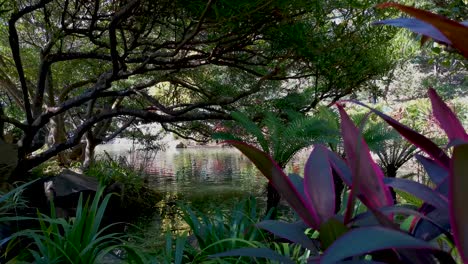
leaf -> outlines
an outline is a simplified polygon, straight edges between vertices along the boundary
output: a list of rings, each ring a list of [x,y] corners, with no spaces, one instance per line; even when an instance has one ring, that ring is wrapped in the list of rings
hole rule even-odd
[[[270,149],[269,148],[268,142],[263,134],[263,133],[260,127],[255,123],[251,120],[249,118],[245,113],[239,112],[234,112],[230,114],[246,131],[255,137],[263,150],[265,152],[269,153]]]
[[[449,227],[442,226],[437,223],[434,219],[412,209],[400,206],[391,206],[387,207],[379,208],[378,211],[383,214],[397,214],[411,216],[415,216],[423,219],[432,225],[432,228],[439,230],[439,234],[443,233],[445,234],[449,234]],[[380,223],[379,221],[373,212],[367,211],[367,212],[360,214],[350,221],[353,225],[360,226],[374,226]]]
[[[462,24],[439,15],[423,10],[412,7],[399,4],[395,3],[383,3],[378,5],[379,8],[384,8],[393,7],[397,8],[406,13],[420,20],[430,24],[435,27],[450,40],[452,46],[460,50],[463,55],[468,59],[468,27]]]
[[[320,234],[319,239],[320,237],[321,245],[323,250],[327,249],[335,241],[349,230],[343,223],[333,218],[331,219],[321,225],[319,230]]]
[[[317,255],[318,252],[316,246],[313,242],[305,233],[307,227],[303,223],[302,225],[295,223],[294,224],[278,221],[270,220],[266,220],[257,224],[257,227],[264,229],[277,236],[281,237],[290,241],[294,243],[297,243],[306,248],[310,250]]]
[[[34,183],[40,179],[36,179],[21,185],[12,190],[7,193],[0,196],[0,203],[2,203],[9,199],[11,197],[15,195],[20,192],[28,186]]]
[[[328,155],[329,161],[332,166],[333,169],[340,177],[346,185],[350,187],[352,184],[352,174],[350,169],[344,160],[335,153],[329,150],[328,151]]]
[[[316,212],[307,201],[303,199],[301,194],[296,189],[293,184],[278,165],[265,153],[254,147],[244,143],[236,141],[227,141],[227,143],[232,145],[242,152],[243,154],[249,158],[262,173],[266,177],[267,177],[274,187],[280,193],[296,212],[304,221],[307,224],[317,230],[319,221]]]
[[[414,228],[412,232],[414,236],[425,240],[431,240],[435,238],[441,234],[440,230],[434,229],[433,225],[425,220],[420,220],[416,219],[413,223]],[[441,226],[445,228],[450,228],[450,219],[446,209],[440,210],[426,203],[421,206],[422,207],[418,210],[423,213]],[[449,194],[449,178],[451,177],[446,177],[434,190],[447,198]]]
[[[427,203],[432,205],[437,208],[443,210],[448,208],[448,202],[447,198],[442,195],[434,190],[420,183],[411,180],[399,178],[388,178],[388,177],[384,179],[385,184],[396,189],[404,191],[409,193],[413,195]]]
[[[326,264],[331,263],[335,263],[346,258],[354,256],[359,256],[380,250],[389,249],[437,249],[430,244],[422,240],[417,239],[405,233],[387,228],[376,226],[368,227],[354,229],[348,232],[336,240],[324,253],[321,258],[321,263]]]
[[[464,263],[468,263],[468,207],[465,205],[468,200],[468,144],[464,144],[455,147],[453,153],[451,168],[449,198],[451,202],[450,211],[450,220],[455,240],[460,256]]]
[[[341,128],[344,144],[345,152],[347,156],[347,163],[351,168],[353,180],[352,185],[352,193],[358,196],[363,203],[369,208],[378,208],[384,206],[392,205],[393,201],[389,189],[383,182],[383,178],[384,176],[382,171],[371,157],[370,151],[367,145],[364,141],[357,128],[344,110],[342,106],[337,105],[341,118]]]
[[[399,191],[401,190],[394,189],[394,190],[399,197],[406,201],[406,204],[408,204],[412,206],[418,207],[418,208],[422,206],[424,202],[420,199],[404,191]]]
[[[307,200],[307,198],[304,191],[304,178],[297,174],[291,173],[292,174],[288,174],[288,177],[290,181],[291,181],[295,188],[298,192],[301,195],[302,199]]]
[[[311,204],[316,211],[319,218],[319,225],[335,215],[335,190],[332,171],[331,167],[328,161],[327,149],[324,146],[316,145],[310,155],[305,165],[304,174],[304,191]]]
[[[433,182],[438,185],[439,184],[445,179],[448,177],[449,171],[443,167],[439,165],[433,160],[425,157],[421,155],[418,154],[414,156],[416,157],[416,158],[421,164],[424,168],[432,182]]]
[[[184,235],[180,236],[177,237],[176,242],[175,253],[174,260],[174,264],[182,264],[184,252],[184,248],[186,244],[187,237],[184,233]]]
[[[428,241],[430,241],[437,237],[441,234],[444,233],[443,230],[450,230],[450,218],[448,213],[447,215],[447,210],[439,210],[433,208],[428,212],[420,211],[424,213],[426,217],[414,223],[416,221],[413,221],[413,226],[412,233],[414,237],[422,239]],[[431,221],[426,220],[430,219]]]
[[[268,248],[239,248],[241,249],[236,249],[225,252],[212,255],[209,257],[212,258],[224,257],[233,256],[242,256],[249,257],[266,258],[272,260],[278,261],[281,263],[290,264],[294,264],[295,262],[288,258]]]
[[[438,42],[442,42],[446,44],[451,44],[451,41],[435,27],[432,25],[418,19],[410,18],[398,18],[396,19],[392,19],[379,21],[372,24],[376,25],[380,25],[380,24],[393,26],[405,28],[410,30],[416,33],[421,34],[424,36],[432,38]]]
[[[434,116],[437,120],[439,122],[439,126],[445,131],[450,141],[452,142],[456,140],[461,140],[465,142],[468,142],[468,137],[463,126],[455,114],[441,99],[433,88],[428,89],[428,94],[431,101]]]
[[[369,109],[374,113],[379,116],[383,119],[396,130],[404,137],[413,144],[425,152],[431,157],[440,165],[447,169],[449,168],[450,160],[446,153],[441,149],[433,142],[429,139],[410,128],[402,124],[385,114],[362,103],[357,101],[351,101],[357,104],[363,106]]]

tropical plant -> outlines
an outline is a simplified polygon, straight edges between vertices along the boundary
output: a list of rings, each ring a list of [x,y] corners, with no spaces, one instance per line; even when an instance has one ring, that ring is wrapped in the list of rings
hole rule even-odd
[[[393,206],[393,200],[390,195],[389,186],[400,189],[424,200],[429,200],[439,207],[446,205],[427,187],[421,184],[402,179],[383,179],[383,172],[372,159],[367,145],[360,136],[359,131],[341,106],[338,106],[342,120],[341,126],[347,162],[343,161],[340,157],[323,146],[316,145],[305,166],[304,179],[293,175],[287,176],[269,156],[256,148],[243,143],[231,141],[232,144],[249,157],[285,198],[303,221],[302,225],[292,224],[276,221],[262,221],[257,226],[298,244],[311,251],[310,261],[314,260],[323,263],[334,263],[350,257],[364,258],[369,252],[387,250],[373,256],[374,260],[387,261],[402,261],[406,259],[423,258],[433,264],[435,259],[446,261],[451,259],[449,255],[435,248],[425,241],[414,238],[408,233],[403,233],[399,226],[393,221],[393,214],[418,214],[417,212]],[[333,174],[338,174],[351,190],[346,199],[347,205],[342,214],[335,214],[335,196]],[[284,258],[271,250],[264,248],[262,252],[250,249],[241,249],[215,255],[219,257],[238,254],[246,256],[267,257],[285,262]],[[314,240],[305,234],[306,228],[311,228],[320,234]],[[368,211],[360,212],[356,199],[366,206]],[[405,250],[414,247],[423,248],[416,252]],[[342,249],[346,243],[347,250]],[[370,236],[376,237],[369,241]],[[390,212],[390,217],[385,214]]]
[[[98,263],[104,258],[112,254],[112,252],[119,249],[124,251],[126,259],[131,263],[145,263],[145,256],[139,252],[136,248],[129,245],[124,235],[117,233],[109,233],[108,231],[114,224],[103,227],[101,226],[105,210],[110,198],[110,193],[101,200],[103,193],[102,186],[97,192],[90,205],[89,200],[84,203],[82,195],[80,195],[76,211],[76,216],[68,221],[62,218],[57,218],[54,205],[51,206],[51,217],[40,213],[38,218],[22,217],[14,217],[13,220],[35,220],[39,221],[40,229],[29,229],[18,231],[8,238],[3,240],[2,245],[8,242],[7,255],[9,250],[18,243],[22,244],[31,241],[24,250],[23,254],[17,256],[11,261],[25,261],[34,260],[34,263]]]
[[[311,238],[304,233],[305,229],[276,221],[261,221],[257,226],[310,249],[315,256],[309,258],[309,263],[335,263],[339,262],[370,263],[377,261],[392,263],[456,263],[445,247],[439,248],[427,242],[443,234],[451,244],[455,244],[462,262],[468,263],[468,242],[467,231],[468,211],[463,204],[468,198],[466,191],[468,181],[466,175],[468,160],[468,135],[454,113],[442,100],[432,88],[428,90],[434,116],[449,138],[448,148],[452,148],[451,158],[436,144],[424,136],[375,109],[367,107],[384,120],[411,143],[430,157],[420,159],[436,187],[432,189],[419,183],[404,179],[392,178],[383,179],[383,173],[371,157],[369,149],[359,132],[341,105],[337,105],[341,118],[341,127],[347,161],[341,160],[337,155],[320,145],[315,146],[305,166],[304,179],[291,180],[267,154],[256,148],[240,142],[233,141],[229,142],[250,158],[253,162],[281,193],[302,219],[305,225],[319,232],[318,239]],[[468,28],[462,25],[425,11],[396,4],[384,4],[383,7],[394,6],[424,21],[428,25],[423,25],[436,40],[442,35],[445,39],[444,43],[458,49],[464,56],[468,58]],[[333,174],[338,174],[350,188],[344,217],[335,217],[334,212],[334,193]],[[393,205],[389,190],[389,186],[407,192],[425,202],[417,211]],[[237,255],[263,257],[280,260],[284,263],[294,263],[285,257],[267,249],[259,250],[246,248],[214,255],[218,257]],[[355,211],[356,198],[366,206],[368,212],[360,213]],[[393,219],[398,214],[410,215],[400,226]]]
[[[184,259],[185,250],[187,239],[187,234],[178,235],[174,242],[170,233],[167,233],[165,237],[165,245],[164,249],[161,254],[157,256],[158,263],[165,264],[182,264]]]
[[[196,210],[194,210],[187,206],[181,206],[183,218],[190,228],[191,235],[190,237],[192,242],[187,244],[186,251],[187,261],[194,263],[209,261],[208,255],[248,245],[254,245],[258,246],[266,244],[270,238],[265,232],[254,225],[262,219],[268,219],[269,216],[262,216],[259,212],[255,198],[251,197],[241,202],[231,210],[227,211],[217,210],[213,213],[208,215]]]
[[[323,142],[327,143],[337,141],[337,132],[334,125],[334,120],[322,118],[325,114],[319,113],[315,116],[307,116],[298,112],[286,111],[286,114],[282,118],[277,114],[266,112],[260,122],[256,123],[246,114],[241,112],[234,112],[231,114],[236,122],[236,127],[229,133],[218,133],[213,136],[216,139],[232,139],[249,141],[259,145],[264,152],[269,154],[281,168],[285,168],[287,164],[296,153],[314,143]],[[267,190],[267,212],[272,211],[272,218],[276,218],[277,212],[277,207],[280,201],[280,194],[268,183]],[[329,110],[324,108],[320,108],[321,112],[325,112]],[[237,126],[240,125],[241,129]]]

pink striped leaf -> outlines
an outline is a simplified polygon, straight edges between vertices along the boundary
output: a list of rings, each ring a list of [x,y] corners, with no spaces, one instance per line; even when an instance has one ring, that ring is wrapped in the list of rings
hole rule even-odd
[[[306,196],[317,212],[319,219],[319,225],[335,215],[335,190],[331,165],[328,160],[328,150],[324,146],[316,145],[310,155],[305,165],[304,174],[304,191]]]
[[[450,220],[453,233],[456,244],[463,263],[468,263],[468,207],[465,205],[468,200],[468,143],[454,147],[450,173],[450,178],[449,197],[451,201],[450,208]]]
[[[417,239],[403,232],[378,226],[373,226],[371,227],[356,228],[339,237],[324,253],[321,257],[320,263],[340,263],[345,259],[350,257],[368,254],[370,252],[388,249],[425,249],[436,250],[436,247],[425,241]]]
[[[400,123],[389,116],[360,102],[356,101],[351,101],[357,104],[365,107],[369,109],[374,113],[379,116],[383,119],[398,132],[409,141],[416,146],[425,152],[435,161],[440,165],[447,169],[449,168],[450,160],[446,153],[433,142],[429,139],[410,128]]]
[[[415,157],[421,164],[424,168],[432,182],[436,184],[440,184],[441,183],[447,178],[449,174],[448,170],[441,166],[437,164],[434,160],[430,159],[416,153]]]
[[[341,128],[345,151],[348,165],[351,169],[353,182],[352,187],[352,194],[359,198],[368,208],[373,209],[393,205],[393,201],[388,187],[384,184],[383,179],[384,175],[382,171],[372,158],[368,147],[358,129],[349,117],[341,105],[337,105],[341,118]]]
[[[378,7],[383,8],[393,7],[397,8],[406,13],[420,20],[430,24],[436,28],[449,40],[451,45],[460,51],[465,58],[468,58],[468,27],[463,24],[456,21],[451,20],[443,16],[438,15],[430,12],[412,7],[399,4],[395,3],[383,3],[378,5]]]
[[[269,155],[253,146],[237,141],[225,141],[235,147],[251,160],[260,171],[272,184],[275,188],[285,199],[302,219],[303,219],[306,224],[315,229],[319,228],[319,219],[316,211],[302,196],[288,177],[272,158]]]
[[[448,107],[438,95],[436,91],[432,88],[428,89],[428,94],[431,101],[434,116],[438,121],[440,126],[446,133],[448,137],[451,142],[458,140],[462,140],[464,142],[468,142],[468,134],[466,133],[464,128],[454,112]]]

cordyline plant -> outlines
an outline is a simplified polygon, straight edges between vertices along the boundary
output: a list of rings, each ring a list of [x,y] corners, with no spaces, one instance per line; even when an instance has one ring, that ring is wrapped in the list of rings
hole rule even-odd
[[[411,143],[429,156],[420,156],[419,159],[436,187],[432,189],[420,183],[405,179],[393,178],[384,178],[383,173],[372,158],[368,147],[357,128],[341,105],[337,105],[341,120],[341,131],[345,147],[346,161],[323,146],[316,144],[305,166],[303,178],[293,175],[287,176],[269,156],[255,147],[236,141],[228,141],[247,156],[269,180],[296,212],[303,221],[293,224],[277,221],[262,221],[258,226],[278,236],[298,244],[311,251],[312,256],[307,263],[456,263],[451,255],[436,247],[429,242],[443,233],[449,241],[455,242],[462,263],[468,263],[468,208],[462,204],[468,200],[468,152],[468,136],[459,120],[432,88],[428,92],[431,102],[434,116],[449,138],[448,148],[452,150],[451,156],[431,140],[388,116],[359,102],[356,103],[368,108],[383,119]],[[411,28],[417,22],[418,32],[457,49],[463,56],[468,57],[468,28],[461,24],[423,10],[387,2],[380,7],[395,7],[415,17],[410,24],[398,19],[393,21],[389,20],[380,23]],[[291,260],[267,248],[244,248],[214,255],[213,257],[233,256],[233,255],[272,259],[284,263],[293,263]],[[389,187],[401,190],[421,199],[425,202],[417,211],[395,205],[389,191]],[[332,175],[339,175],[350,191],[347,200],[347,205],[343,215],[335,215],[335,188]],[[367,212],[357,214],[355,204],[357,199],[368,208]],[[400,225],[394,219],[395,214],[408,215],[407,221]],[[318,238],[313,239],[304,232],[308,227],[319,232]]]

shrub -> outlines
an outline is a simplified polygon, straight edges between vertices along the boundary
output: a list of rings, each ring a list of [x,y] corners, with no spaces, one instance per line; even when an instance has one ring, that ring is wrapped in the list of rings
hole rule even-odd
[[[268,155],[255,147],[239,142],[233,141],[229,142],[246,155],[285,198],[303,221],[303,225],[295,225],[277,221],[262,221],[258,226],[310,250],[312,254],[307,263],[335,263],[340,262],[367,263],[371,261],[382,261],[388,263],[456,263],[445,246],[439,248],[428,242],[442,234],[451,245],[455,244],[462,262],[468,263],[468,209],[463,204],[468,198],[468,179],[465,174],[468,170],[468,136],[459,120],[451,109],[443,102],[434,89],[429,89],[429,95],[435,120],[448,136],[449,142],[447,148],[452,150],[451,156],[429,139],[377,110],[368,108],[383,119],[405,138],[429,156],[419,159],[436,187],[432,189],[419,183],[404,179],[392,178],[384,178],[383,173],[372,158],[368,147],[359,131],[341,105],[337,105],[341,120],[341,128],[346,158],[343,160],[324,146],[316,145],[305,166],[303,179],[293,175],[288,177]],[[458,49],[461,54],[468,58],[468,27],[461,24],[419,9],[391,3],[380,5],[384,7],[396,7],[409,14],[415,16],[416,20],[400,19],[380,23],[403,26],[428,35],[435,40]],[[213,257],[238,256],[260,257],[277,260],[283,263],[294,263],[293,261],[267,248],[242,248],[214,255]],[[416,210],[408,209],[394,204],[390,196],[389,187],[406,192],[425,202]],[[345,196],[347,205],[343,215],[334,213],[335,199],[335,185],[332,175],[339,175],[351,191]],[[305,232],[308,227],[318,232],[317,237],[310,237]],[[359,212],[356,206],[358,200],[368,209],[364,212]],[[403,222],[396,221],[398,215],[408,216]]]
[[[28,229],[16,232],[10,237],[2,242],[4,243],[9,242],[9,247],[14,246],[19,240],[26,241],[33,241],[21,254],[13,260],[16,261],[34,260],[34,263],[98,263],[109,254],[118,249],[123,250],[126,254],[129,263],[146,263],[145,257],[136,248],[129,246],[124,235],[117,233],[105,233],[112,225],[102,227],[101,224],[107,204],[110,198],[110,194],[101,199],[103,192],[103,188],[100,188],[94,198],[90,205],[88,200],[85,204],[81,195],[79,199],[75,217],[68,220],[56,217],[54,206],[51,206],[51,217],[39,213],[37,220],[40,225],[40,229]],[[16,220],[30,220],[33,218],[25,217],[15,217]]]

